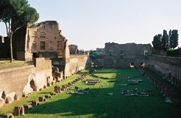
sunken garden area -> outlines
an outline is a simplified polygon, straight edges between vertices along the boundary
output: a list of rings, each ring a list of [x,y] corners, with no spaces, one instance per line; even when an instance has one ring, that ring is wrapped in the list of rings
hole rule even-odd
[[[158,74],[148,69],[140,69],[130,68],[128,69],[105,69],[95,70],[87,71],[89,70],[84,70],[75,74],[70,77],[55,84],[38,92],[35,92],[30,95],[12,103],[13,104],[6,104],[4,107],[0,108],[0,112],[1,116],[9,118],[12,116],[19,118],[68,118],[66,117],[75,118],[162,118],[181,118],[181,113],[179,109],[174,102],[167,97],[167,94],[160,90],[154,80],[165,82]]]

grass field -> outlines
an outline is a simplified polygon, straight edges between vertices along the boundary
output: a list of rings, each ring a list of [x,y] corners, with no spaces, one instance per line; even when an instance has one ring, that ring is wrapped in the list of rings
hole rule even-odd
[[[25,61],[15,60],[11,63],[9,59],[7,59],[1,58],[0,61],[0,70],[3,69],[5,69],[17,67],[28,65],[32,65],[34,63],[31,61]]]
[[[165,99],[162,95],[145,76],[139,76],[140,74],[139,70],[135,69],[104,69],[95,71],[95,75],[103,77],[107,77],[110,79],[101,79],[101,82],[94,85],[87,85],[83,82],[79,81],[74,85],[70,87],[67,91],[58,94],[48,99],[44,102],[41,102],[41,104],[26,112],[24,116],[15,116],[18,118],[78,118],[181,118],[181,114],[179,114],[177,109],[173,105],[169,103],[165,103]],[[28,103],[29,102],[38,99],[39,96],[42,96],[54,90],[52,89],[55,85],[50,87],[39,92],[34,93],[28,98],[23,98],[18,101],[4,107],[0,109],[0,114],[3,114],[7,112],[12,112],[15,105]],[[129,97],[121,94],[122,89],[123,90],[134,92],[136,88],[140,92],[147,90],[151,90],[154,92],[154,96],[133,96]],[[80,95],[76,94],[66,94],[70,91],[74,91],[75,86],[80,88],[82,90],[86,88],[90,88],[91,89],[88,94],[84,94]],[[137,85],[128,85],[121,87],[122,84],[127,84],[128,79],[126,79],[128,76],[130,80],[137,79],[144,80]],[[79,73],[61,82],[56,84],[60,86],[74,79],[79,77],[81,73]],[[84,79],[97,79],[96,77],[88,76]],[[108,93],[113,93],[113,95],[108,95]],[[137,76],[137,78],[133,77]]]

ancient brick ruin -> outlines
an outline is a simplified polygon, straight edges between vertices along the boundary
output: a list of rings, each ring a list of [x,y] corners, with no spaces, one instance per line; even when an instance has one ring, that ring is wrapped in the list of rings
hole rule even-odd
[[[111,43],[106,43],[105,46],[103,54],[103,56],[97,60],[97,66],[106,68],[115,67],[126,68],[130,67],[130,65],[138,67],[149,62],[149,56],[150,56],[152,52],[152,48],[150,44],[141,44],[129,43],[125,44]]]
[[[70,54],[78,54],[79,53],[78,46],[74,44],[70,44],[69,46]]]

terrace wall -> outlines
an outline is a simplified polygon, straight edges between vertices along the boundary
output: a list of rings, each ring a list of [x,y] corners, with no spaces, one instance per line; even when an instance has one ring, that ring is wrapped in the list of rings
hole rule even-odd
[[[147,63],[147,67],[152,68],[150,69],[155,70],[161,74],[164,78],[169,79],[169,82],[170,80],[173,84],[175,80],[176,81],[180,81],[181,83],[181,58],[175,57],[166,57],[154,55],[152,55],[151,57],[150,55],[150,60],[148,64]]]
[[[26,96],[34,91],[38,91],[42,89],[47,86],[48,82],[50,83],[53,81],[52,72],[51,60],[47,60],[43,58],[39,58],[35,59],[35,66],[33,65],[28,65],[26,66],[13,68],[0,70],[0,99],[5,102],[7,98],[10,99],[11,102],[20,98],[24,95],[25,96]],[[1,108],[3,106],[1,102],[0,105]]]
[[[86,68],[87,64],[89,61],[89,56],[87,55],[70,55],[69,62],[68,60],[65,66],[65,71],[64,69],[65,73],[64,74],[67,78],[67,76],[71,76],[72,74],[76,73],[81,70]]]

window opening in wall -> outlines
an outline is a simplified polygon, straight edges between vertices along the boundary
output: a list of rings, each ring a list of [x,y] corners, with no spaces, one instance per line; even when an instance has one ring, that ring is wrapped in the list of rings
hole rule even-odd
[[[56,37],[53,38],[56,39]]]
[[[45,50],[45,42],[44,41],[40,41],[40,50]]]
[[[49,43],[49,50],[53,50],[53,42],[51,40]]]
[[[130,63],[130,68],[134,68],[134,63]]]
[[[32,36],[36,37],[37,36],[37,32],[35,31],[33,31],[32,34]]]
[[[109,55],[112,56],[113,54],[113,50],[109,50]]]
[[[144,50],[144,55],[147,56],[148,56],[148,50]]]
[[[145,63],[141,63],[140,65],[141,67],[145,67]]]
[[[57,41],[57,49],[60,50],[61,50],[61,41]]]
[[[120,55],[124,55],[124,50],[120,50]]]
[[[46,38],[46,33],[45,32],[41,32],[40,34],[40,38]]]
[[[35,40],[32,44],[32,49],[34,49],[35,51],[36,47],[36,43]]]
[[[38,54],[37,53],[33,53],[33,58],[37,58],[38,56]]]

